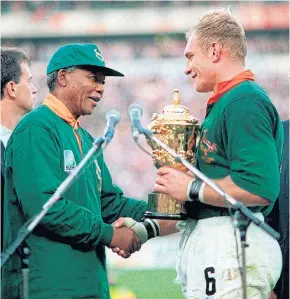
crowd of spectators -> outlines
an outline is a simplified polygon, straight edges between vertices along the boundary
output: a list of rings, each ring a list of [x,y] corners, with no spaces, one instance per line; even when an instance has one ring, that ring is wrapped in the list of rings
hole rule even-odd
[[[134,43],[124,41],[118,44],[98,43],[109,65],[127,74],[124,78],[117,78],[107,77],[105,87],[105,92],[102,100],[98,105],[93,115],[81,119],[82,125],[96,137],[103,133],[106,124],[105,117],[106,112],[111,109],[118,109],[121,114],[121,121],[117,127],[114,138],[106,150],[105,155],[107,162],[113,176],[115,183],[122,187],[127,195],[145,199],[153,186],[155,179],[155,168],[152,163],[152,159],[140,150],[133,141],[131,134],[130,122],[127,112],[127,107],[132,103],[139,103],[143,106],[144,112],[142,119],[143,125],[148,125],[153,113],[162,113],[163,107],[171,103],[174,88],[180,89],[181,103],[190,108],[190,113],[202,121],[205,113],[205,103],[210,94],[199,94],[195,92],[190,79],[183,74],[186,59],[182,58],[184,42],[175,43],[175,55],[171,57],[159,55],[153,45],[149,45],[145,52],[148,57],[136,57],[132,54],[136,49]],[[289,94],[287,73],[287,54],[277,53],[256,55],[258,54],[249,55],[249,65],[256,75],[258,80],[267,91],[278,110],[283,120],[289,117]],[[48,46],[25,45],[32,58],[33,81],[38,90],[35,106],[40,105],[47,92],[45,70],[48,59],[46,55],[58,47],[55,43]],[[140,138],[140,143],[149,150],[146,141]],[[152,56],[149,55],[150,49],[156,53]]]
[[[58,47],[68,42],[91,42],[97,44],[108,62],[108,66],[115,68],[126,74],[125,78],[107,78],[105,88],[105,94],[92,116],[86,117],[81,120],[83,126],[95,136],[102,134],[105,126],[105,114],[110,109],[119,109],[122,118],[111,143],[104,153],[116,184],[120,185],[127,195],[145,199],[155,181],[155,169],[152,163],[152,159],[144,153],[135,145],[131,136],[130,122],[127,113],[127,107],[134,102],[140,103],[144,109],[144,114],[142,120],[145,126],[149,123],[153,113],[162,113],[163,106],[170,105],[174,89],[179,88],[182,104],[190,108],[190,112],[202,122],[204,115],[206,101],[209,95],[196,93],[189,78],[182,74],[186,62],[182,56],[186,41],[183,34],[159,34],[153,36],[111,37],[91,37],[85,36],[77,38],[49,39],[5,39],[1,41],[3,46],[11,45],[18,46],[26,50],[32,59],[33,81],[38,90],[35,106],[40,105],[47,92],[45,71],[48,60]],[[278,110],[282,119],[287,119],[289,115],[288,63],[289,43],[289,35],[282,31],[272,32],[263,31],[249,34],[248,38],[249,66],[255,73],[259,82],[267,91]],[[90,9],[127,8],[131,5],[136,6],[148,5],[153,7],[162,5],[181,6],[191,5],[192,1],[112,1],[3,1],[1,10],[2,14],[23,10],[36,14],[40,10],[52,11],[75,10],[83,8]],[[206,5],[211,1],[195,1],[195,4]],[[140,138],[144,146],[148,148],[147,143]],[[214,1],[218,6],[221,1]]]
[[[186,43],[184,35],[179,35],[157,34],[156,36],[146,37],[131,37],[127,39],[123,37],[91,38],[87,38],[81,37],[57,40],[43,40],[37,39],[33,40],[2,40],[2,45],[12,45],[21,47],[26,49],[35,60],[46,61],[51,57],[57,47],[70,42],[87,42],[99,44],[99,46],[105,54],[108,60],[121,60],[128,59],[151,58],[178,58],[183,51]],[[268,34],[265,32],[252,36],[247,40],[249,53],[255,53],[259,54],[264,53],[289,53],[289,35],[284,32],[277,32],[274,34]]]
[[[219,0],[203,1],[185,1],[141,1],[119,1],[114,0],[92,1],[69,1],[71,0],[63,1],[40,1],[37,0],[33,1],[2,1],[2,9],[1,9],[3,13],[13,12],[21,10],[25,10],[33,13],[37,13],[40,11],[63,11],[67,10],[88,9],[114,9],[146,7],[186,7],[196,5],[208,6],[213,4],[217,6],[221,5],[225,2]],[[243,1],[227,1],[228,5],[240,3],[243,3]],[[259,1],[267,5],[268,1],[265,0],[266,1]],[[271,1],[271,3],[279,2],[281,1]]]

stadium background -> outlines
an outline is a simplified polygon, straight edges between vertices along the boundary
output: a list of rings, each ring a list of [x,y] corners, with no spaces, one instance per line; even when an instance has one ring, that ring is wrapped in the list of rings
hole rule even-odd
[[[104,95],[93,115],[81,119],[82,125],[94,136],[102,135],[105,125],[105,114],[110,109],[118,109],[121,114],[121,121],[116,130],[114,138],[104,154],[115,183],[121,187],[126,195],[140,199],[146,199],[155,179],[155,170],[150,158],[141,152],[132,141],[127,107],[132,103],[139,103],[144,107],[143,124],[149,124],[152,113],[161,113],[164,106],[170,104],[174,88],[179,88],[182,103],[190,108],[191,113],[202,122],[205,111],[205,103],[209,95],[196,93],[189,78],[183,74],[185,63],[183,52],[185,45],[184,33],[197,22],[197,18],[206,10],[228,6],[245,28],[248,41],[248,58],[246,64],[256,75],[258,82],[266,89],[283,120],[289,118],[289,3],[279,1],[233,1],[105,1],[1,1],[1,46],[18,46],[24,48],[32,59],[33,82],[38,89],[35,106],[39,106],[47,93],[45,69],[49,59],[55,50],[65,43],[82,42],[97,43],[109,66],[126,74],[125,78],[107,78]],[[130,259],[124,260],[108,252],[108,262],[111,276],[121,285],[131,288],[139,299],[151,298],[162,299],[176,299],[181,298],[179,287],[172,282],[175,276],[174,266],[179,240],[179,234],[153,240],[144,245],[140,252],[133,255]],[[126,295],[122,299],[129,299]]]

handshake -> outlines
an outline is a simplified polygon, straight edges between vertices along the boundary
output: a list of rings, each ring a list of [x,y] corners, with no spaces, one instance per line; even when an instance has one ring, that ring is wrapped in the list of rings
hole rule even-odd
[[[160,232],[159,224],[151,219],[145,219],[144,222],[138,222],[131,218],[120,218],[113,223],[114,232],[113,237],[109,246],[108,247],[112,249],[113,252],[124,258],[130,257],[132,253],[140,250],[142,244],[143,244],[148,240],[155,237],[159,236]]]

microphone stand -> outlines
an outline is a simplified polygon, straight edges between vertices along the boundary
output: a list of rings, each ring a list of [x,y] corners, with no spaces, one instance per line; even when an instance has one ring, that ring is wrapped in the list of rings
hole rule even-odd
[[[29,258],[31,254],[30,248],[28,246],[24,240],[17,249],[17,251],[21,259],[21,269],[23,281],[23,299],[28,299],[29,297],[29,283],[28,285],[29,279]]]
[[[40,212],[26,222],[20,229],[16,238],[13,242],[1,256],[1,270],[9,258],[13,255],[16,250],[20,252],[22,268],[23,282],[23,295],[24,299],[28,299],[29,290],[28,286],[29,268],[29,262],[30,250],[26,244],[25,241],[29,235],[53,205],[57,201],[61,198],[62,194],[66,191],[85,165],[93,155],[97,151],[101,148],[103,144],[107,145],[111,139],[106,136],[102,137],[98,137],[93,143],[92,147],[79,164],[61,184],[47,202],[45,203]]]
[[[237,226],[240,230],[240,234],[242,253],[242,265],[241,274],[243,290],[243,299],[247,299],[246,282],[246,261],[245,248],[249,246],[246,242],[246,232],[249,225],[251,221],[253,222],[276,240],[280,239],[280,234],[273,229],[267,224],[259,219],[241,202],[236,200],[231,196],[222,190],[216,183],[211,180],[195,167],[180,155],[179,155],[156,137],[153,133],[140,125],[138,126],[139,133],[144,134],[147,138],[156,143],[170,154],[177,162],[181,163],[195,175],[209,186],[224,198],[227,202],[231,204],[231,208],[235,210],[235,217],[238,223]],[[148,218],[152,218],[150,212],[146,212],[144,216]],[[137,138],[134,138],[135,142],[138,142]]]

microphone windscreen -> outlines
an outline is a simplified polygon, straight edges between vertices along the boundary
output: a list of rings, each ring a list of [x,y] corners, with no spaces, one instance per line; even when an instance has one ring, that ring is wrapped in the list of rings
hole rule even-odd
[[[141,105],[136,103],[131,104],[128,108],[128,114],[131,115],[131,112],[138,112],[140,116],[140,118],[143,114],[143,109]]]
[[[107,121],[110,117],[114,117],[117,123],[119,123],[121,116],[120,117],[120,112],[116,110],[112,109],[113,110],[110,110],[107,112],[105,117]]]

